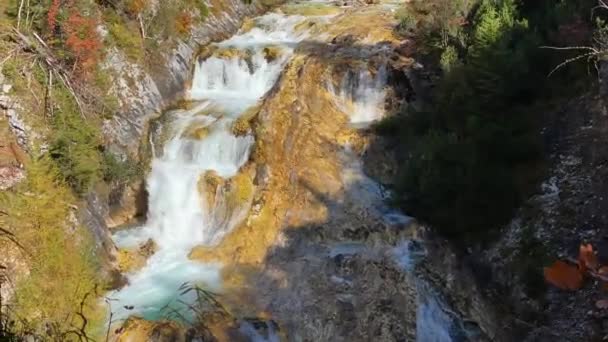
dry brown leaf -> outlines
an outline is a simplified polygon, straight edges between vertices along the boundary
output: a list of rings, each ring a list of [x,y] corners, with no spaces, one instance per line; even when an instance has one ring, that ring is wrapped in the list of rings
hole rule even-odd
[[[583,276],[581,272],[576,266],[573,266],[562,261],[556,261],[549,267],[544,268],[544,274],[546,281],[557,287],[561,289],[568,290],[576,290],[582,287],[583,283]]]
[[[595,306],[599,309],[608,309],[608,299],[604,299],[596,301]]]
[[[593,250],[592,244],[581,244],[579,250],[579,266],[581,265],[583,266],[582,270],[590,269],[595,271],[599,265],[597,257]]]

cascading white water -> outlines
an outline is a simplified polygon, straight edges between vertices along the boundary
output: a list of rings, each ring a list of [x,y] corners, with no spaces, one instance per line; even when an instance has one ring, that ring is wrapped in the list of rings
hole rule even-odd
[[[353,125],[360,126],[366,126],[380,119],[384,116],[385,88],[387,84],[388,74],[386,66],[381,66],[373,76],[367,68],[361,68],[357,70],[349,70],[344,76],[338,90],[334,89],[333,85],[329,85],[330,90],[336,95],[338,106],[344,110],[349,115],[350,121]]]
[[[128,276],[129,284],[120,290],[110,294],[113,301],[113,319],[123,319],[132,314],[138,314],[148,319],[159,319],[167,307],[177,311],[185,306],[179,303],[194,300],[180,296],[179,289],[183,283],[200,284],[213,290],[220,289],[219,265],[198,263],[187,258],[192,248],[199,245],[214,245],[247,215],[250,202],[235,208],[227,204],[222,191],[218,191],[214,203],[207,203],[205,196],[201,196],[200,177],[210,170],[226,180],[235,176],[248,159],[253,140],[253,135],[237,136],[232,134],[231,127],[235,120],[262,97],[272,87],[292,53],[294,45],[306,36],[295,32],[295,26],[305,18],[296,16],[288,17],[273,13],[257,19],[257,27],[217,45],[221,47],[235,47],[249,50],[248,60],[238,57],[229,58],[211,57],[197,64],[188,98],[200,102],[192,109],[172,112],[169,136],[161,154],[155,156],[147,182],[149,197],[149,211],[146,224],[139,228],[121,231],[113,235],[118,248],[135,248],[152,238],[159,249],[148,260],[144,268]],[[270,45],[281,50],[279,56],[270,60],[265,55],[264,49]],[[193,127],[204,129],[207,133],[201,140],[186,134]]]
[[[227,124],[210,117],[205,117],[206,121],[213,126],[205,139],[199,140],[184,137],[184,132],[192,122],[200,123],[201,118],[186,112],[179,112],[171,138],[164,147],[162,156],[153,160],[152,169],[147,182],[149,197],[149,215],[146,225],[140,228],[118,232],[114,237],[117,245],[122,248],[133,248],[152,238],[156,243],[159,249],[148,261],[146,266],[138,272],[129,276],[129,285],[111,296],[122,306],[134,306],[133,310],[120,310],[114,314],[119,318],[135,312],[151,319],[158,318],[164,306],[173,302],[178,294],[177,289],[185,282],[194,284],[203,283],[207,288],[218,289],[220,280],[218,266],[201,264],[188,259],[187,255],[194,246],[212,244],[233,228],[236,220],[243,217],[243,211],[249,208],[237,208],[231,211],[209,211],[210,206],[200,194],[198,185],[200,177],[205,171],[212,170],[222,177],[228,178],[236,174],[239,168],[247,161],[253,140],[252,136],[236,137],[231,134]],[[229,216],[224,225],[217,225],[216,216]]]
[[[217,192],[213,203],[207,203],[208,199],[201,195],[200,177],[210,170],[225,179],[233,178],[247,161],[254,138],[250,135],[236,136],[230,131],[234,121],[249,108],[257,103],[275,83],[297,44],[308,36],[295,28],[306,18],[272,13],[256,19],[256,27],[247,32],[239,34],[217,45],[219,49],[233,48],[243,52],[232,57],[213,56],[196,64],[191,87],[186,98],[199,102],[192,109],[177,111],[171,114],[169,138],[160,153],[156,154],[147,181],[149,196],[149,213],[145,226],[116,233],[114,239],[119,248],[134,248],[151,239],[155,241],[158,249],[141,270],[128,275],[129,285],[111,294],[114,320],[120,320],[136,313],[150,320],[164,317],[163,309],[168,306],[176,310],[183,308],[179,301],[190,302],[193,298],[180,296],[179,288],[183,283],[202,284],[213,291],[221,288],[220,265],[204,264],[189,260],[188,254],[195,245],[214,245],[245,217],[249,208],[248,204],[234,208],[227,205],[221,191]],[[339,90],[334,92],[337,102],[350,117],[351,123],[365,125],[382,118],[387,74],[386,67],[380,67],[373,76],[366,68],[346,73]],[[449,332],[451,323],[434,295],[429,292],[419,300],[417,324],[419,342],[452,342]],[[380,186],[364,175],[360,164],[355,162],[345,169],[344,176],[349,187],[359,189],[352,195],[371,203],[382,203],[383,195]],[[260,335],[251,325],[243,324],[240,331],[255,341],[278,341],[278,336],[271,326],[267,336]],[[373,207],[389,221],[407,222],[408,218],[381,205]],[[409,248],[396,248],[395,255],[407,271],[412,263]],[[204,128],[207,132],[202,139],[196,139],[186,134],[192,127]],[[267,47],[280,48],[280,54],[268,59]],[[341,251],[359,252],[356,245],[343,245]]]
[[[307,37],[305,30],[297,34],[295,27],[306,18],[299,16],[286,16],[275,13],[271,13],[256,19],[256,26],[247,32],[233,37],[215,45],[224,49],[231,48],[240,50],[247,56],[246,60],[240,56],[228,58],[211,57],[195,65],[195,73],[188,96],[191,100],[200,100],[205,99],[212,100],[230,115],[237,115],[256,103],[275,83],[281,71],[291,55],[296,44]],[[269,47],[279,48],[281,53],[275,58],[268,58],[264,50]]]

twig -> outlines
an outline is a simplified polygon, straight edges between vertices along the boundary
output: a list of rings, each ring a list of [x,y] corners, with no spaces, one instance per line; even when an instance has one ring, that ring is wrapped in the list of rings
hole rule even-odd
[[[30,15],[30,0],[27,0],[26,9],[26,15],[25,24],[26,28],[29,27],[31,23],[29,23]]]
[[[8,52],[6,57],[0,61],[0,68],[5,63],[11,58],[12,58],[14,53],[17,49],[18,48],[15,48]]]
[[[17,27],[19,30],[21,21],[22,9],[24,4],[24,0],[21,0],[20,3],[18,11],[18,16]]]

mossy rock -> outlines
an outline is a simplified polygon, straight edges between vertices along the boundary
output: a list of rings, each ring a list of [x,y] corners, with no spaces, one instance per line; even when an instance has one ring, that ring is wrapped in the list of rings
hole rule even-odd
[[[248,134],[251,130],[251,125],[249,121],[249,118],[245,117],[241,117],[236,120],[235,121],[232,125],[231,132],[236,136],[244,136]]]
[[[267,46],[269,47],[265,47],[263,51],[265,59],[270,63],[276,60],[283,55],[283,51],[281,47],[275,46]]]
[[[148,239],[148,241],[139,247],[139,254],[146,258],[147,258],[153,255],[158,250],[158,246],[156,244],[153,239]]]
[[[239,206],[249,201],[253,198],[254,188],[253,181],[249,173],[250,172],[241,172],[229,180],[228,185],[227,183],[228,189],[228,202],[231,207]]]
[[[250,50],[245,49],[241,49],[234,47],[228,47],[226,48],[220,48],[214,52],[213,56],[223,59],[231,59],[236,58],[246,60],[248,61],[251,60],[252,54]]]
[[[207,59],[213,55],[218,49],[217,45],[213,45],[209,44],[211,45],[206,45],[201,47],[197,53],[197,59],[199,62]]]
[[[145,264],[146,260],[135,251],[131,250],[126,250],[120,249],[122,250],[118,250],[117,256],[118,268],[121,273],[129,273],[137,270],[142,268]]]
[[[119,270],[123,273],[127,273],[135,271],[140,269],[144,267],[146,263],[148,258],[154,254],[157,250],[157,246],[155,242],[150,238],[149,240],[136,249],[119,249],[117,256],[118,266]]]
[[[210,188],[216,189],[218,186],[224,183],[224,179],[220,176],[218,175],[216,171],[212,170],[208,170],[210,171],[206,171],[203,177],[205,184]]]
[[[202,176],[199,181],[198,187],[200,195],[205,198],[208,206],[213,206],[215,202],[215,198],[218,190],[225,184],[225,180],[221,177],[213,170],[210,170],[205,172]]]
[[[254,20],[251,18],[246,18],[243,22],[240,32],[243,33],[245,33],[251,31],[255,26],[256,25],[255,20]]]
[[[209,134],[209,127],[202,127],[198,126],[200,127],[195,127],[187,130],[184,134],[186,138],[197,140],[204,140]]]

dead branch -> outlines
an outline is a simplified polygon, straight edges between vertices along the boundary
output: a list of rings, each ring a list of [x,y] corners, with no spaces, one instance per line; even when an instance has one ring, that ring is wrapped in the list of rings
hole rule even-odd
[[[25,35],[15,28],[13,28],[13,31],[24,45],[40,56],[47,66],[53,71],[73,97],[78,107],[81,116],[86,120],[86,117],[84,113],[83,106],[79,97],[77,94],[68,74],[53,55],[48,46],[44,41],[37,33],[33,32],[33,35],[37,42],[32,41],[29,37]]]
[[[598,5],[592,8],[591,13],[591,17],[593,18],[594,13],[596,9],[608,9],[608,4],[604,1],[606,0],[598,0]]]
[[[24,251],[27,251],[25,247],[18,242],[20,241],[18,241],[13,233],[1,227],[0,228],[0,237],[4,237],[6,238],[14,244]]]
[[[584,46],[562,47],[544,46],[539,47],[545,49],[558,50],[562,50],[589,51],[591,52],[581,54],[575,57],[567,59],[561,63],[551,70],[547,77],[549,77],[553,74],[560,69],[573,62],[583,59],[587,58],[589,63],[593,59],[600,55],[604,53],[602,51],[592,47]],[[596,66],[597,70],[597,64]]]
[[[540,46],[541,49],[563,50],[586,50],[594,52],[599,52],[598,50],[592,47],[584,46],[564,47],[544,46]]]
[[[19,49],[17,48],[15,48],[13,49],[7,53],[7,56],[3,58],[0,62],[0,67],[6,63],[9,59],[13,57],[14,53]]]

